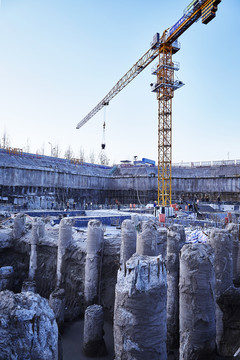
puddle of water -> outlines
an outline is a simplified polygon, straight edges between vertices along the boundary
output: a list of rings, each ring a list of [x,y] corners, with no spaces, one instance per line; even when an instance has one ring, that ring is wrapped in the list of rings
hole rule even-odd
[[[72,323],[65,328],[62,337],[63,360],[88,360],[91,359],[87,357],[82,353],[83,341],[83,332],[84,320],[79,320]],[[112,326],[108,323],[104,322],[104,329],[105,333],[104,338],[109,355],[98,358],[90,358],[93,360],[113,360],[114,348]]]

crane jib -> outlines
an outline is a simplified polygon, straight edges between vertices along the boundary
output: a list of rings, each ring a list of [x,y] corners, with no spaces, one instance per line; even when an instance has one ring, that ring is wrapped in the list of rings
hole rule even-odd
[[[221,0],[204,0],[206,1],[200,0],[193,0],[186,8],[184,11],[184,15],[172,26],[169,30],[168,36],[170,36],[187,20],[195,13],[199,10],[204,6],[203,12],[205,10],[206,12],[207,7],[212,7],[213,5],[217,6],[217,4],[221,2]],[[204,5],[207,4],[206,6]]]
[[[214,17],[217,9],[217,5],[222,1],[220,0],[193,0],[188,6],[185,10],[184,14],[169,30],[165,30],[160,40],[154,42],[151,47],[132,67],[117,83],[103,99],[102,101],[97,104],[94,109],[77,124],[76,128],[78,129],[82,126],[89,120],[111,100],[143,70],[156,58],[164,45],[165,44],[170,45],[184,32],[202,15],[202,22],[206,24]],[[215,11],[210,11],[213,9]]]
[[[198,0],[194,0],[185,8],[184,13],[188,12],[192,7],[197,5],[198,4]]]
[[[99,111],[111,100],[127,85],[155,59],[158,55],[158,49],[154,49],[150,48],[132,67],[117,83],[110,91],[102,100],[102,101],[97,104],[94,109],[79,122],[76,127],[78,129],[81,127],[89,120]]]
[[[178,27],[186,20],[187,20],[188,17],[185,15],[183,15],[178,21],[176,24],[171,27],[169,31],[169,35],[170,35],[176,30],[177,30]]]

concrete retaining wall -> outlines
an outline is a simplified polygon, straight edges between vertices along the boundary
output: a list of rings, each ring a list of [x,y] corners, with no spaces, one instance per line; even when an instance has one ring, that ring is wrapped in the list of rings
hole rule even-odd
[[[74,202],[77,208],[84,207],[86,202],[96,204],[114,204],[116,200],[123,204],[140,202],[144,204],[157,198],[157,168],[149,166],[145,167],[132,167],[124,168],[118,167],[110,168],[87,164],[74,164],[67,160],[42,156],[38,157],[30,154],[23,156],[0,151],[0,199],[13,204],[24,206],[28,208],[64,208],[69,201],[72,209]],[[195,196],[201,199],[208,194],[209,200],[216,200],[219,195],[224,200],[240,201],[240,165],[224,165],[220,166],[192,168],[172,168],[172,190],[173,198],[178,199],[184,195],[185,199]]]

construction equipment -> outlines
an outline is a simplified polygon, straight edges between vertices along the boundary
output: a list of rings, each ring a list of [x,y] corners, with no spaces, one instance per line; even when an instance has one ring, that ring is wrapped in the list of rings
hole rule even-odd
[[[180,48],[178,41],[179,36],[184,33],[187,29],[201,17],[202,23],[206,24],[214,18],[217,10],[217,7],[221,0],[193,0],[185,9],[181,18],[171,27],[165,30],[160,38],[159,32],[153,37],[153,41],[150,48],[131,68],[116,84],[104,98],[97,105],[94,109],[77,124],[77,130],[81,127],[106,105],[126,86],[149,65],[152,61],[158,57],[158,64],[152,69],[152,73],[157,75],[157,82],[152,84],[152,91],[157,93],[158,107],[158,205],[160,201],[163,208],[171,205],[171,178],[172,156],[172,99],[174,95],[174,91],[184,85],[181,81],[174,80],[174,70],[179,70],[179,64],[172,61],[172,55],[176,53]]]
[[[101,149],[104,150],[106,146],[105,135],[105,129],[106,125],[104,120],[103,127],[103,134],[101,146]]]
[[[106,148],[105,131],[106,126],[105,119],[105,114],[104,115],[103,132],[101,147],[101,151],[99,155],[99,160],[101,165],[108,165],[108,159],[106,153]],[[104,111],[105,112],[105,108]]]
[[[106,154],[106,142],[105,138],[106,120],[106,106],[110,104],[106,103],[105,102],[104,113],[103,131],[102,138],[101,147],[101,151],[99,155],[99,161],[101,165],[108,165],[109,161]]]

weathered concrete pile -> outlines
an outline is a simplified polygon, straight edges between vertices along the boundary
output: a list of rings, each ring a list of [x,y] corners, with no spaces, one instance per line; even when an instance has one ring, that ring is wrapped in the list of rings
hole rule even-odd
[[[15,360],[19,359],[30,360],[34,359],[49,360],[49,359],[58,360],[58,329],[54,314],[48,304],[47,300],[42,298],[37,294],[30,292],[26,292],[15,294],[7,290],[0,292],[0,311],[1,315],[0,332],[0,359],[10,359]]]
[[[163,360],[167,357],[166,340],[167,329],[166,326],[166,295],[167,291],[166,270],[161,255],[157,257],[157,227],[155,222],[151,221],[144,221],[139,224],[138,229],[137,238],[134,234],[133,227],[133,223],[128,221],[122,227],[122,245],[121,254],[125,254],[124,260],[121,265],[118,274],[115,297],[114,328],[115,353],[116,359],[144,359],[149,358]],[[130,256],[135,247],[137,252]],[[125,248],[132,249],[126,254]],[[126,229],[129,229],[129,236],[126,235]],[[131,243],[126,244],[127,240]]]
[[[136,253],[139,255],[141,255],[156,256],[157,248],[157,227],[154,222],[150,221],[142,221],[139,227],[139,231],[137,232]]]
[[[1,243],[0,272],[0,290],[11,289],[17,292],[22,290],[24,294],[38,292],[48,299],[58,324],[61,330],[65,320],[72,319],[84,313],[85,307],[91,302],[103,302],[106,317],[113,318],[114,297],[117,271],[119,265],[120,241],[120,235],[119,231],[106,236],[103,249],[103,228],[101,222],[93,220],[89,222],[88,230],[80,232],[72,227],[72,218],[63,218],[58,228],[45,227],[45,223],[39,218],[32,219],[28,226],[21,220],[26,218],[22,214],[16,216],[9,232],[4,231],[4,239]],[[94,343],[95,349],[99,354],[107,353],[103,346],[103,328],[101,334],[101,346],[97,351],[96,338]],[[90,343],[86,339],[86,352],[90,352]],[[96,313],[91,322],[92,323],[99,317]],[[103,321],[103,307],[101,311]],[[87,320],[90,317],[86,315]],[[7,240],[5,235],[7,232]]]
[[[223,356],[234,356],[240,347],[240,342],[239,338],[240,330],[240,289],[233,286],[236,284],[239,286],[238,280],[240,275],[236,265],[239,261],[239,253],[237,243],[239,244],[239,233],[238,226],[231,224],[224,230],[216,230],[211,232],[209,242],[212,246],[215,254],[214,261],[214,265],[216,280],[216,286],[215,291],[217,303],[216,308],[216,329],[218,353]]]
[[[120,259],[120,266],[125,266],[126,261],[136,252],[136,231],[135,226],[133,221],[129,220],[125,220],[122,222],[121,229],[121,238]]]
[[[65,273],[65,256],[66,250],[71,242],[72,238],[72,220],[67,218],[65,218],[61,220],[59,228],[58,246],[57,255],[57,271],[56,276],[57,280],[56,282],[56,286],[59,287],[64,283]]]
[[[228,230],[216,230],[218,229],[212,231],[210,235],[209,242],[214,251],[214,268],[216,280],[215,293],[217,298],[228,288],[233,285],[233,265],[232,258],[233,240]],[[216,338],[218,349],[220,346],[220,342],[223,335],[223,314],[217,303],[216,308]]]
[[[28,275],[29,280],[35,283],[36,274],[37,266],[37,250],[39,242],[42,238],[43,240],[45,236],[45,225],[41,218],[34,218],[32,222],[31,240],[30,244],[31,244],[30,254],[29,265],[29,277]]]
[[[168,231],[167,238],[167,259],[166,263],[167,269],[167,282],[168,286],[167,293],[167,343],[168,349],[177,349],[179,346],[179,253],[181,249],[185,242],[185,234],[184,229],[181,225],[176,225],[170,227]]]
[[[136,216],[122,222],[121,235],[117,229],[114,234],[108,234],[99,220],[90,220],[87,229],[80,231],[73,226],[73,218],[63,218],[58,226],[53,228],[38,218],[30,221],[21,214],[16,216],[11,231],[3,231],[3,240],[0,244],[0,290],[11,289],[23,293],[14,295],[8,292],[1,292],[0,296],[20,296],[25,299],[21,303],[19,299],[10,301],[10,311],[12,302],[19,301],[19,309],[24,309],[25,303],[32,305],[26,298],[42,301],[40,295],[34,295],[35,291],[49,300],[52,315],[61,330],[65,321],[85,313],[83,352],[89,356],[99,356],[107,353],[103,335],[103,318],[114,322],[115,360],[173,359],[174,353],[180,350],[180,360],[209,360],[217,355],[222,356],[233,356],[240,347],[240,290],[233,285],[237,285],[240,277],[239,229],[232,224],[225,230],[213,229],[207,243],[185,244],[185,232],[183,226],[173,225],[167,229],[161,227],[154,217]],[[3,306],[0,298],[0,307],[7,308],[7,298],[3,297]],[[27,326],[26,337],[26,345],[31,332]],[[29,320],[35,321],[37,315]]]
[[[101,273],[103,245],[103,230],[101,222],[97,220],[90,220],[88,224],[87,241],[87,252],[85,268],[85,281],[84,292],[85,302],[87,305],[91,305],[99,303],[100,289],[99,287],[101,278]]]
[[[217,300],[219,306],[223,313],[223,327],[224,329],[220,344],[220,353],[224,356],[228,357],[234,355],[235,355],[234,359],[239,359],[240,349],[240,335],[239,337],[240,329],[240,289],[232,286],[225,291]]]
[[[14,277],[13,267],[11,266],[5,266],[0,268],[0,291],[2,291],[8,289],[12,289],[13,285],[13,275]]]
[[[0,285],[3,290],[7,286],[3,284],[9,283],[7,288],[19,293],[23,285],[35,290],[43,297],[47,298],[54,292],[52,301],[55,301],[60,288],[65,291],[65,297],[62,296],[62,290],[60,297],[65,303],[65,320],[71,320],[84,313],[85,295],[85,266],[87,247],[87,230],[80,231],[72,226],[72,218],[63,218],[59,226],[55,225],[54,227],[38,218],[27,218],[27,222],[18,233],[23,234],[17,239],[13,239],[13,229],[19,228],[19,219],[23,218],[22,214],[16,216],[8,221],[8,226],[0,228],[0,268],[4,268],[0,271]],[[91,287],[91,277],[95,280],[97,289],[100,293],[101,301],[106,311],[106,314],[109,319],[113,317],[114,299],[114,295],[117,272],[119,266],[120,238],[120,230],[113,233],[106,233],[104,240],[104,248],[102,247],[100,253],[103,251],[101,262],[102,273],[100,282],[95,274],[90,276],[89,283]]]
[[[17,214],[14,220],[13,232],[12,235],[13,239],[19,239],[23,235],[25,228],[25,221],[26,219],[24,214],[20,213],[18,214]]]
[[[107,351],[104,339],[103,338],[104,333],[103,329],[104,323],[104,317],[103,306],[94,304],[94,305],[88,306],[85,312],[84,323],[84,331],[83,346],[83,350],[86,356],[93,357],[99,357],[107,355]]]
[[[65,218],[61,220],[59,230],[57,256],[56,282],[56,286],[54,290],[49,297],[49,303],[53,310],[59,327],[62,327],[64,320],[65,298],[65,282],[66,268],[65,263],[66,259],[65,258],[66,250],[71,243],[72,239],[72,219]]]
[[[83,351],[86,355],[91,357],[96,356],[103,356],[107,354],[107,351],[103,337],[104,331],[103,332],[104,315],[103,308],[100,304],[100,290],[102,270],[103,252],[103,230],[102,223],[97,220],[90,220],[88,224],[87,235],[87,251],[85,267],[85,279],[84,294],[86,310],[85,309],[84,324],[84,332]]]
[[[157,230],[157,250],[156,248],[157,254],[161,254],[164,261],[166,261],[167,253],[167,229],[162,227],[159,227],[158,225]]]
[[[131,256],[132,251],[123,259],[123,254],[118,274],[115,298],[114,329],[115,351],[116,360],[125,359],[166,359],[171,356],[179,349],[179,360],[201,360],[230,357],[234,355],[240,347],[240,340],[236,338],[240,333],[240,311],[237,312],[237,300],[240,304],[240,290],[233,288],[233,280],[239,276],[237,270],[233,277],[233,263],[238,261],[238,256],[232,252],[234,247],[238,255],[239,235],[238,229],[232,225],[226,230],[212,230],[208,243],[185,244],[185,233],[182,226],[171,226],[168,230],[159,228],[156,222],[151,220],[139,222],[134,216],[134,223],[137,229],[136,248],[136,253]],[[122,228],[122,244],[121,254],[127,253],[124,249],[134,249],[135,243],[134,229],[128,223],[129,231],[129,237],[126,233],[126,224]],[[234,313],[236,317],[232,328],[228,321]],[[230,314],[231,295],[236,309]],[[228,334],[232,334],[236,342],[234,346]],[[160,251],[163,256],[158,257]],[[162,285],[167,283],[167,288]]]
[[[187,360],[202,359],[210,359],[214,356],[216,349],[216,319],[215,310],[216,306],[215,295],[215,278],[213,262],[214,260],[213,251],[210,245],[204,244],[185,244],[181,250],[180,261],[180,281],[179,285],[180,295],[180,305],[179,309],[180,313],[180,360],[189,359]]]
[[[134,254],[126,263],[126,269],[119,270],[116,288],[115,308],[114,319],[114,330],[115,352],[116,359],[150,359],[163,360],[167,358],[166,339],[166,295],[167,291],[166,270],[161,257]]]
[[[65,307],[65,290],[62,288],[57,288],[50,294],[49,299],[49,304],[53,311],[58,325],[61,330],[62,328],[64,323]]]
[[[240,238],[239,231],[239,227],[238,225],[233,223],[229,223],[226,228],[230,233],[232,237],[233,242],[232,249],[232,265],[233,277],[233,281],[236,285],[240,285],[240,251],[239,244]]]

